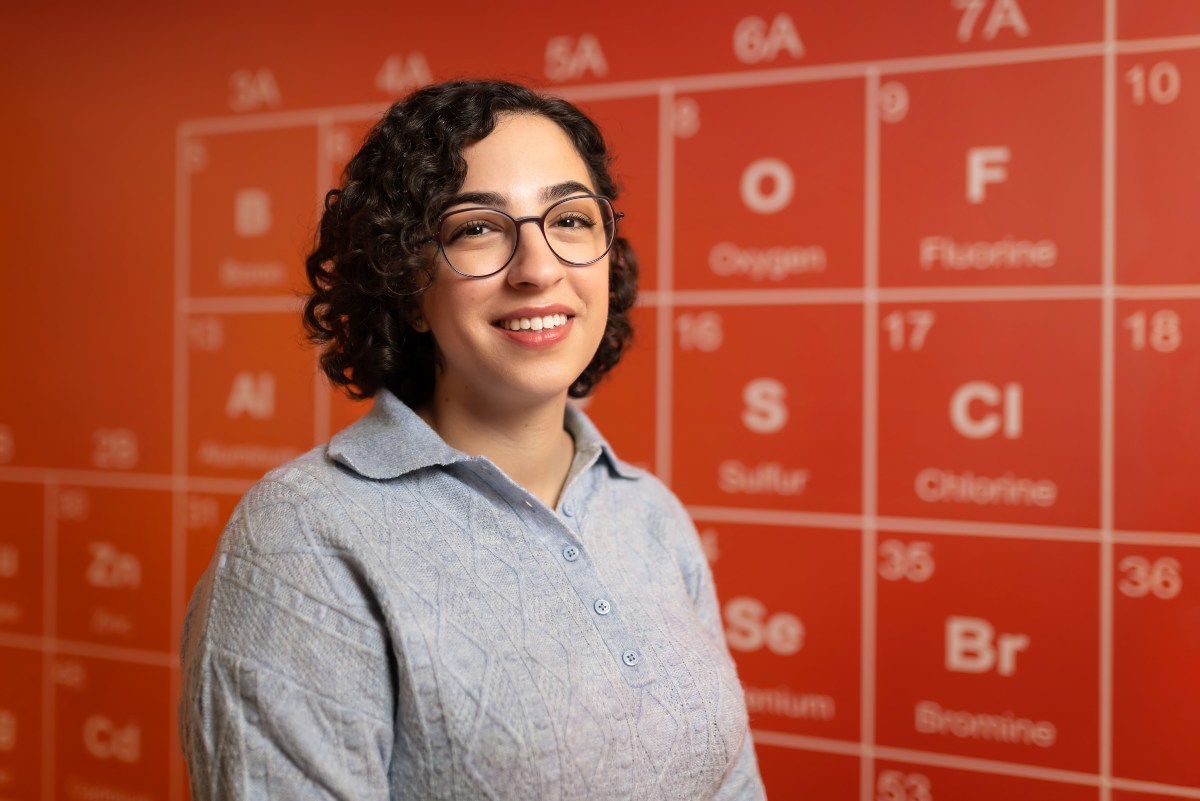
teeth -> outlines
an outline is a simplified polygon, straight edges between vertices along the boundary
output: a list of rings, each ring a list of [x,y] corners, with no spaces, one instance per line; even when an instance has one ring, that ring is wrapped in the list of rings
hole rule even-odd
[[[565,324],[569,318],[564,314],[554,314],[543,317],[525,318],[519,318],[504,320],[499,323],[500,327],[515,331],[524,330],[538,331],[555,328]]]

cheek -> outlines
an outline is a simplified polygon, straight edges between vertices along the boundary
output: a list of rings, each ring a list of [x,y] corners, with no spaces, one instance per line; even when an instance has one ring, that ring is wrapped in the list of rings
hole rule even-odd
[[[611,271],[608,258],[605,258],[602,269],[598,269],[593,273],[588,276],[592,282],[592,291],[596,299],[595,303],[602,306],[607,310],[611,278]]]
[[[593,276],[589,276],[587,291],[589,314],[593,322],[598,324],[602,332],[606,322],[609,304],[609,277],[607,271],[599,271]]]
[[[478,307],[478,301],[472,298],[472,286],[438,281],[422,296],[421,309],[427,324],[436,330],[457,327],[464,319],[464,311]]]

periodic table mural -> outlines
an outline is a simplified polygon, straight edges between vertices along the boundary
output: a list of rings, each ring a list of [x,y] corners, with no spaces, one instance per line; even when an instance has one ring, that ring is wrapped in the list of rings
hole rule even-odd
[[[626,230],[644,265],[634,351],[585,406],[621,455],[660,474],[689,506],[717,577],[728,641],[740,668],[765,781],[772,799],[1141,801],[1200,797],[1200,137],[1200,4],[1192,0],[910,0],[643,4],[181,3],[84,4],[54,0],[0,11],[3,170],[0,369],[0,799],[186,799],[186,773],[176,736],[177,650],[184,606],[238,497],[263,471],[320,442],[364,412],[319,380],[298,324],[303,257],[323,194],[389,101],[430,80],[487,74],[527,81],[575,100],[600,121],[617,153]]]

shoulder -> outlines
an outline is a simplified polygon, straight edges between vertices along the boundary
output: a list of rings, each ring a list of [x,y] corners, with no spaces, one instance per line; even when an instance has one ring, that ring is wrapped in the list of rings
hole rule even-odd
[[[241,499],[227,525],[221,541],[221,550],[274,550],[281,547],[294,551],[300,534],[326,532],[332,520],[338,517],[339,496],[344,493],[347,484],[356,482],[356,477],[327,457],[327,446],[322,445],[270,471],[251,486]]]
[[[363,478],[333,461],[322,445],[267,473],[248,490],[237,505],[219,539],[203,584],[213,600],[223,598],[240,608],[260,602],[297,612],[307,609],[314,618],[326,615],[320,608],[339,609],[353,617],[364,617],[362,610],[374,604],[369,577],[379,573],[386,560],[386,544],[375,521],[383,518],[379,483]]]
[[[658,476],[646,469],[613,457],[614,468],[610,472],[611,477],[610,485],[618,497],[647,512],[654,513],[690,527],[691,519],[682,501]]]
[[[376,546],[366,538],[354,536],[355,527],[339,504],[339,483],[348,480],[343,470],[329,460],[322,445],[269,472],[245,493],[223,530],[208,568],[193,594],[185,624],[185,662],[213,648],[237,653],[254,660],[264,659],[262,638],[312,636],[314,631],[362,647],[378,648],[381,632],[375,609],[378,603],[366,578],[380,561]],[[275,651],[287,650],[281,640]]]

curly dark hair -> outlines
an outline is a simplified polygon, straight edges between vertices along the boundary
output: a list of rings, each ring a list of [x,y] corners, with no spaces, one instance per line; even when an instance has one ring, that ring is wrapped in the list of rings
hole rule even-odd
[[[409,323],[418,317],[420,296],[432,284],[436,262],[429,243],[448,201],[460,191],[467,169],[462,150],[492,133],[501,114],[538,114],[562,126],[586,165],[597,193],[615,199],[619,193],[609,171],[611,158],[597,125],[568,101],[540,94],[518,84],[495,80],[452,81],[424,87],[389,108],[345,168],[341,186],[328,192],[314,247],[306,259],[306,274],[312,289],[303,310],[303,321],[309,341],[325,347],[319,361],[329,380],[355,399],[370,397],[385,387],[410,406],[420,406],[431,398],[438,358],[431,333],[418,331]],[[618,235],[609,256],[609,305],[606,329],[593,359],[568,390],[573,398],[585,397],[617,362],[633,336],[628,314],[637,297],[637,258],[629,243]]]

